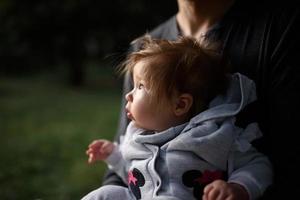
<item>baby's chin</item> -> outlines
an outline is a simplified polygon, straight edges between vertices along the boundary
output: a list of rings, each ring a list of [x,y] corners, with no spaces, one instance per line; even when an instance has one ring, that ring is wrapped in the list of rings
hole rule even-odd
[[[144,125],[139,123],[134,120],[132,120],[133,123],[135,127],[146,130],[152,131],[154,130]]]
[[[159,130],[157,127],[152,127],[146,126],[142,124],[138,123],[134,120],[132,120],[133,123],[135,127],[148,131],[153,132],[157,132],[155,133],[160,132],[164,130]],[[163,129],[165,130],[167,129]]]
[[[134,120],[130,120],[133,122],[134,126],[137,126],[135,127],[143,129],[148,130],[147,128],[139,123],[138,123]]]

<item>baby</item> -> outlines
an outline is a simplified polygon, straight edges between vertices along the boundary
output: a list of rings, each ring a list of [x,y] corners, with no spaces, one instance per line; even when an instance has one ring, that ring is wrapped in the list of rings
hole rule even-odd
[[[101,199],[121,200],[130,199],[159,199],[163,200],[184,199],[202,199],[206,200],[223,199],[255,199],[260,197],[268,186],[272,183],[272,167],[267,157],[260,153],[251,145],[251,141],[261,136],[257,123],[252,123],[243,128],[235,125],[236,116],[246,106],[256,100],[255,85],[253,81],[238,73],[231,75],[227,73],[226,63],[219,55],[204,47],[192,38],[183,37],[175,41],[161,40],[156,40],[146,36],[143,40],[143,46],[140,50],[129,55],[122,68],[123,72],[132,74],[134,83],[133,88],[126,96],[127,103],[126,108],[127,116],[131,121],[119,145],[103,139],[93,141],[86,152],[89,157],[89,163],[93,163],[98,160],[103,160],[128,184],[128,188],[110,185],[100,187],[85,196],[82,200]]]

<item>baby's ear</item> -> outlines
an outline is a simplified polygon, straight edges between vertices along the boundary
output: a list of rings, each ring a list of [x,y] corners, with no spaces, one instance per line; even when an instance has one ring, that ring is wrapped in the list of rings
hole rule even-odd
[[[175,103],[174,110],[174,114],[177,116],[181,116],[189,112],[192,106],[193,102],[193,98],[191,94],[187,93],[182,93],[184,94],[181,94],[176,98]]]

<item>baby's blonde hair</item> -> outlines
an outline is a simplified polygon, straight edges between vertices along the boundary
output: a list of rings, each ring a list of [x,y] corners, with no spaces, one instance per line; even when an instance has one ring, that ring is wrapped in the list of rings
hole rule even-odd
[[[142,61],[144,62],[143,71],[143,77],[147,83],[149,89],[153,95],[153,96],[159,103],[161,98],[167,97],[167,99],[171,99],[175,93],[190,93],[193,97],[193,105],[191,111],[192,115],[196,114],[205,109],[210,101],[217,95],[225,91],[228,81],[226,75],[228,65],[220,55],[206,45],[200,44],[197,40],[190,37],[181,37],[175,41],[160,39],[152,39],[148,34],[139,41],[142,45],[139,51],[130,53],[120,69],[124,73],[132,73],[134,68],[138,62]]]

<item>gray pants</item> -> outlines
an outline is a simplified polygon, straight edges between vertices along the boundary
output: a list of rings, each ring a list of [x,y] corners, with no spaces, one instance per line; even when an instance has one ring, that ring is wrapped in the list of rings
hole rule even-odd
[[[89,193],[80,200],[135,200],[135,197],[131,194],[130,193],[128,188],[120,186],[110,185],[105,185],[107,186],[103,186]]]

